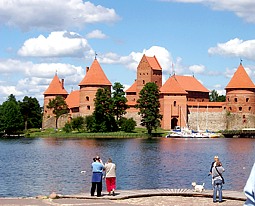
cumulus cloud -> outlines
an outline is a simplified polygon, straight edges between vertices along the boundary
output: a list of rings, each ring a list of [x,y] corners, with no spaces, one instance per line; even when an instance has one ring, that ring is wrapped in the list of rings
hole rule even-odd
[[[215,10],[229,11],[233,12],[239,17],[243,19],[248,22],[255,23],[255,1],[253,0],[244,0],[246,1],[240,0],[226,0],[222,1],[216,0],[162,0],[160,1],[171,2],[191,3],[200,3],[210,7],[211,8]]]
[[[87,24],[94,23],[107,23],[114,22],[120,19],[116,13],[114,9],[109,8],[99,5],[95,5],[88,1],[84,2],[83,0],[63,0],[59,1],[45,0],[35,0],[31,1],[27,0],[0,0],[0,24],[10,26],[18,27],[24,30],[29,30],[35,28],[50,30],[62,30],[75,27],[80,28]]]
[[[205,66],[203,65],[193,65],[189,67],[189,70],[194,73],[199,74],[203,74],[205,71]]]
[[[0,81],[0,101],[5,101],[7,97],[11,94],[13,94],[19,98],[17,99],[22,99],[25,95],[30,96],[36,97],[42,105],[43,93],[46,89],[57,71],[59,78],[65,78],[65,87],[69,93],[72,87],[78,87],[77,85],[83,78],[85,73],[83,68],[79,66],[75,66],[70,64],[58,63],[47,63],[35,64],[31,62],[23,62],[18,60],[8,59],[5,60],[0,60],[0,71],[2,75],[1,74]],[[6,80],[6,76],[13,76],[12,81]]]
[[[151,57],[155,55],[157,59],[163,70],[164,71],[168,71],[171,66],[172,60],[173,62],[172,57],[169,51],[163,47],[157,46],[152,46],[151,48],[147,49],[145,49],[141,52],[132,52],[127,56],[121,56],[115,53],[107,53],[98,57],[102,63],[111,64],[122,64],[124,65],[128,68],[132,70],[136,71],[138,65],[141,59],[144,54]]]
[[[22,47],[19,49],[18,53],[20,56],[41,57],[84,57],[85,53],[89,54],[93,53],[93,51],[86,39],[82,37],[78,34],[74,32],[60,31],[56,32],[51,32],[48,37],[41,35],[36,38],[32,38],[25,41]]]
[[[107,38],[107,35],[105,34],[100,30],[93,30],[93,31],[87,34],[86,37],[89,39],[103,39]]]
[[[227,42],[223,43],[218,43],[216,47],[212,47],[208,49],[208,53],[213,55],[217,54],[218,55],[228,56],[241,57],[252,60],[255,60],[255,55],[254,57],[255,49],[255,40],[249,40],[245,41],[237,38],[233,39],[232,39]]]

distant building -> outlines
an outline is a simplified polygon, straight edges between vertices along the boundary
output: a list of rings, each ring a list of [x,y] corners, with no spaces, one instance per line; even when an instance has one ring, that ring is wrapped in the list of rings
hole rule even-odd
[[[137,67],[137,76],[135,81],[126,91],[127,104],[131,107],[127,111],[126,117],[133,117],[139,125],[140,121],[140,117],[138,111],[135,107],[136,102],[139,97],[139,93],[145,84],[149,82],[155,82],[160,91],[160,111],[163,116],[161,123],[162,129],[171,129],[176,126],[185,127],[189,127],[192,129],[199,129],[220,130],[238,128],[251,127],[255,127],[255,118],[253,117],[255,110],[255,87],[241,63],[226,88],[226,102],[209,102],[209,90],[202,85],[194,76],[183,76],[174,74],[168,78],[166,82],[162,85],[162,69],[155,56],[151,57],[144,55]],[[69,115],[62,118],[58,124],[63,126],[68,119],[78,116],[82,116],[91,115],[94,110],[94,100],[97,89],[105,87],[111,89],[112,84],[108,79],[102,69],[98,61],[95,59],[90,68],[86,67],[86,74],[79,84],[80,90],[72,91],[69,95],[64,88],[64,80],[60,81],[56,73],[48,88],[44,93],[44,104],[43,127],[52,127],[51,122],[54,124],[52,112],[46,106],[50,100],[59,94],[65,98],[70,110]]]

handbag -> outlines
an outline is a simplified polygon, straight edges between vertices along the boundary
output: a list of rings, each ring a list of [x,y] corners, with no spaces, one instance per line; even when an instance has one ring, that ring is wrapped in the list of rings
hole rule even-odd
[[[216,166],[215,167],[215,168],[217,172],[222,179],[222,183],[225,184],[225,181],[223,177],[219,172]]]

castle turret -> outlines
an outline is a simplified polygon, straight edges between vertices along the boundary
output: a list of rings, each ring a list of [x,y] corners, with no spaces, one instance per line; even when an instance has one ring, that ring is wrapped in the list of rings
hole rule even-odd
[[[42,127],[44,128],[44,124],[46,120],[53,116],[54,116],[51,109],[48,109],[47,106],[49,102],[50,99],[54,99],[57,96],[61,96],[65,99],[67,98],[68,94],[64,87],[64,79],[60,80],[56,73],[48,87],[44,93],[44,104],[43,119],[43,123]]]
[[[240,64],[230,81],[226,87],[226,108],[229,112],[236,113],[245,113],[254,114],[255,110],[255,86],[245,70],[242,64],[240,62]]]
[[[84,115],[89,115],[93,113],[94,109],[94,100],[96,93],[99,88],[107,88],[111,91],[111,83],[106,76],[99,63],[96,58],[92,64],[90,68],[86,67],[86,74],[82,81],[79,83],[80,89],[80,95],[79,102],[80,100],[79,106],[80,104],[79,112],[83,114]]]

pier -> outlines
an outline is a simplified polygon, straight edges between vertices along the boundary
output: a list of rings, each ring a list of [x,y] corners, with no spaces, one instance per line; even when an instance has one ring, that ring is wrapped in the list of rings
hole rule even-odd
[[[91,205],[95,205],[99,206],[104,205],[110,205],[114,206],[121,205],[171,205],[179,206],[188,205],[194,206],[201,205],[205,206],[214,205],[218,205],[218,203],[214,204],[212,201],[212,190],[207,190],[201,193],[195,192],[191,189],[146,189],[142,190],[117,190],[115,196],[110,196],[105,192],[103,192],[101,197],[91,197],[88,192],[84,193],[77,194],[71,195],[62,195],[58,194],[58,199],[50,199],[46,196],[40,196],[33,198],[0,198],[1,205],[37,205],[41,206],[52,205]],[[223,202],[219,205],[229,205],[234,206],[243,205],[246,199],[246,197],[243,192],[233,191],[227,190],[223,190]]]

